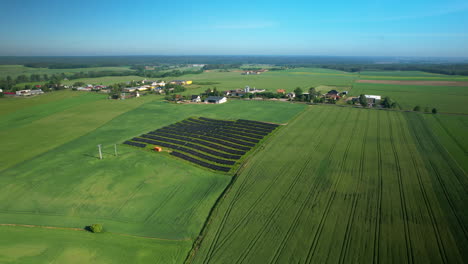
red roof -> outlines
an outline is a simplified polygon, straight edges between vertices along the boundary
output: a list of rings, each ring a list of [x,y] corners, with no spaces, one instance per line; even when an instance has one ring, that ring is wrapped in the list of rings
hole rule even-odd
[[[35,85],[36,88],[40,88],[42,86],[40,85]]]

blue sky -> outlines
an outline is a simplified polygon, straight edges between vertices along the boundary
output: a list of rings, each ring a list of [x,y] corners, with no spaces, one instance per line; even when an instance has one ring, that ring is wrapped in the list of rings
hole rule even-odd
[[[326,55],[349,56],[395,56],[468,57],[468,0],[429,0],[383,1],[373,0],[351,1],[296,1],[262,1],[227,1],[135,0],[131,1],[107,0],[1,0],[0,17],[0,55],[199,55]]]

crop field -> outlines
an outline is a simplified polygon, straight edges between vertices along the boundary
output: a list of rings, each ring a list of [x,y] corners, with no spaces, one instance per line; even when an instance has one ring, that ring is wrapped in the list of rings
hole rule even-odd
[[[179,105],[162,102],[158,96],[146,96],[136,99],[119,101],[109,100],[98,94],[63,91],[30,98],[10,98],[1,102],[11,106],[20,105],[14,112],[5,106],[0,114],[1,153],[8,153],[9,158],[2,159],[0,170],[0,224],[10,224],[82,229],[93,223],[102,223],[108,234],[94,236],[83,231],[15,227],[1,226],[1,237],[12,243],[0,243],[0,263],[3,259],[22,262],[49,262],[76,258],[85,262],[88,253],[95,257],[92,261],[131,263],[137,260],[161,259],[163,263],[181,262],[197,236],[214,202],[230,181],[232,176],[208,171],[171,157],[119,145],[127,139],[193,116],[205,116],[209,118],[244,119],[278,123],[285,123],[304,109],[304,105],[286,103],[235,101],[220,105]],[[97,144],[103,144],[103,160],[98,160]],[[110,243],[111,235],[119,237],[135,236]],[[62,244],[57,241],[66,236],[73,236]],[[118,156],[114,152],[115,143],[118,149]],[[96,253],[103,251],[102,260]],[[120,251],[114,256],[110,255],[112,251]]]
[[[447,115],[443,116],[437,115],[424,115],[423,117],[437,136],[437,138],[453,157],[464,170],[466,172],[468,172],[468,137],[466,136],[468,132],[468,115]]]
[[[355,83],[350,93],[351,96],[358,96],[361,94],[366,94],[388,96],[397,102],[403,110],[412,110],[416,105],[420,106],[423,111],[426,106],[431,109],[435,107],[439,112],[460,113],[468,114],[468,106],[466,103],[468,100],[468,87],[444,86],[430,86],[408,85],[373,84],[365,83]]]
[[[261,155],[253,156],[217,205],[202,236],[201,244],[197,243],[188,260],[195,263],[444,263],[464,263],[468,258],[468,216],[466,212],[468,180],[465,172],[449,154],[433,132],[422,114],[321,106],[312,106],[267,141]]]
[[[448,75],[430,73],[418,71],[364,71],[359,73],[360,79],[368,79],[391,80],[422,80],[443,81],[468,81],[468,76]]]

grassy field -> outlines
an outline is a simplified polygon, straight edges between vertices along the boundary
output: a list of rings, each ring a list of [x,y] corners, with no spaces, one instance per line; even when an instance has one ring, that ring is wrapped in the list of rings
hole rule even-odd
[[[215,209],[200,247],[194,251],[193,263],[386,263],[462,263],[468,259],[468,219],[466,213],[468,179],[465,173],[448,154],[440,143],[421,114],[318,106],[313,106],[280,131],[266,144],[262,154],[253,157]]]
[[[6,113],[0,113],[0,134],[4,140],[0,146],[0,153],[8,153],[10,158],[2,160],[0,172],[0,224],[20,224],[72,228],[82,228],[92,223],[103,223],[107,231],[162,239],[160,245],[154,245],[160,252],[164,251],[165,244],[164,239],[183,241],[179,245],[169,242],[167,257],[178,259],[188,251],[194,239],[198,234],[214,202],[231,179],[229,175],[213,173],[165,155],[140,151],[134,148],[118,145],[118,156],[114,156],[114,144],[118,144],[129,138],[192,116],[232,119],[240,118],[272,122],[284,123],[304,109],[304,105],[286,103],[235,101],[220,105],[180,105],[164,103],[156,96],[147,96],[131,100],[117,101],[104,99],[101,95],[65,91],[39,96],[47,103],[47,107],[32,98],[22,98],[34,103],[29,107],[25,103],[13,113],[5,106]],[[51,252],[60,252],[53,235],[32,240],[29,247],[52,248]],[[98,160],[96,144],[103,144],[104,160]],[[88,236],[78,235],[72,244],[85,244]],[[115,247],[122,246],[123,253],[135,247],[125,248],[130,242],[120,243],[116,242]],[[3,233],[8,237],[18,233],[5,226]],[[41,252],[36,260],[45,259],[52,262],[54,254],[43,256]],[[20,99],[8,100],[4,102],[13,106]],[[91,243],[83,252],[96,250]],[[21,237],[35,236],[28,234],[17,235]],[[106,243],[106,240],[97,240],[96,243]],[[173,247],[177,247],[177,254],[173,253]],[[124,258],[121,263],[129,263]],[[135,255],[129,254],[128,259]]]
[[[22,227],[4,226],[0,226],[0,235],[3,239],[0,240],[0,263],[74,263],[78,264],[89,263],[182,263],[185,256],[186,250],[191,244],[191,241],[168,241],[134,237],[108,233],[98,234],[98,235],[83,231]]]
[[[22,65],[0,65],[0,78],[4,78],[8,76],[15,78],[20,75],[26,75],[28,76],[32,74],[48,74],[48,75],[64,73],[68,74],[78,72],[102,71],[134,71],[127,67],[99,67],[87,68],[65,69],[58,69],[38,68],[26,67]]]
[[[406,85],[373,84],[364,83],[355,83],[350,93],[351,96],[358,96],[361,94],[370,94],[375,95],[388,96],[400,104],[401,109],[408,110],[412,110],[416,105],[420,106],[423,111],[425,107],[433,108],[437,108],[439,112],[462,113],[468,114],[468,106],[466,103],[468,100],[468,87],[434,86]]]

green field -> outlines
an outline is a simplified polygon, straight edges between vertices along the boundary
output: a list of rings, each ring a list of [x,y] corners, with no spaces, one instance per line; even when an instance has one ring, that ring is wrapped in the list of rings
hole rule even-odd
[[[187,249],[191,245],[191,241],[172,241],[133,237],[116,234],[106,233],[96,235],[85,231],[81,231],[23,227],[0,226],[0,263],[74,263],[78,264],[89,263],[182,263],[184,259]]]
[[[22,65],[0,65],[0,78],[4,78],[8,76],[15,78],[20,75],[26,75],[28,76],[32,74],[48,74],[48,75],[65,73],[68,74],[79,72],[103,71],[134,71],[127,67],[93,67],[87,68],[65,69],[58,69],[38,68],[26,67]]]
[[[246,119],[284,123],[304,109],[304,105],[286,103],[235,101],[220,105],[179,105],[162,102],[158,96],[147,96],[131,100],[118,101],[105,99],[102,95],[65,91],[32,98],[15,98],[1,102],[13,107],[20,99],[34,103],[29,106],[25,103],[12,113],[6,105],[0,116],[0,135],[5,139],[0,146],[0,153],[8,153],[10,158],[3,158],[0,169],[0,224],[20,224],[72,228],[82,228],[92,223],[103,223],[108,232],[161,239],[160,245],[153,245],[163,252],[167,239],[184,242],[177,246],[178,254],[170,253],[175,243],[171,241],[167,242],[169,257],[182,260],[200,230],[214,202],[231,179],[229,175],[213,173],[196,167],[167,155],[140,151],[120,144],[127,139],[147,131],[156,129],[191,116],[204,116],[213,118]],[[30,242],[30,247],[51,248],[51,252],[58,251],[52,235],[43,242],[41,238]],[[81,244],[83,252],[94,251],[93,244],[86,245],[87,237],[78,235],[73,243]],[[104,144],[104,160],[98,160],[96,144]],[[5,237],[16,236],[12,227],[3,227]],[[115,247],[121,246],[123,251],[133,249],[125,247],[129,242],[122,243],[116,242]],[[118,157],[114,156],[114,144],[118,144]],[[42,98],[47,104],[41,104],[36,98]],[[42,256],[49,262],[52,255]],[[2,248],[6,245],[0,245],[0,256],[3,257]],[[26,237],[35,235],[21,234]],[[129,263],[122,259],[122,263]]]
[[[213,71],[171,78],[216,83],[211,85],[188,85],[185,95],[198,94],[213,86],[220,90],[237,89],[249,86],[274,92],[278,89],[293,90],[298,86],[306,90],[311,86],[324,93],[332,89],[349,90],[351,95],[372,94],[392,97],[405,111],[417,105],[437,108],[439,112],[462,113],[458,115],[413,113],[284,102],[230,99],[225,105],[164,103],[164,96],[151,94],[128,100],[108,100],[107,95],[87,92],[59,91],[38,96],[0,98],[0,182],[0,250],[0,263],[182,263],[186,258],[191,263],[462,263],[468,262],[468,216],[466,212],[468,181],[468,126],[468,87],[419,86],[355,83],[359,78],[386,79],[462,80],[462,78],[416,72],[379,72],[353,73],[313,68],[297,68],[247,76],[238,71],[225,72]],[[203,117],[227,120],[245,119],[283,124],[241,161],[239,173],[217,173],[194,165],[163,152],[145,151],[121,144],[126,140],[192,117]],[[136,75],[66,81],[109,84],[144,79]],[[82,229],[93,223],[104,223],[105,234],[93,234]],[[98,158],[97,144],[103,144],[103,161]]]
[[[361,94],[366,94],[388,96],[397,102],[402,110],[411,110],[418,104],[423,111],[426,106],[431,109],[435,107],[439,112],[460,113],[468,114],[468,106],[466,103],[468,100],[468,87],[442,86],[401,85],[379,84],[359,83],[355,83],[350,93],[351,96],[358,96]]]
[[[466,213],[468,179],[463,171],[435,138],[424,118],[419,114],[318,106],[313,106],[275,135],[266,145],[261,155],[253,157],[218,205],[205,232],[201,246],[191,253],[193,263],[395,263],[461,263],[468,259],[468,218]]]

